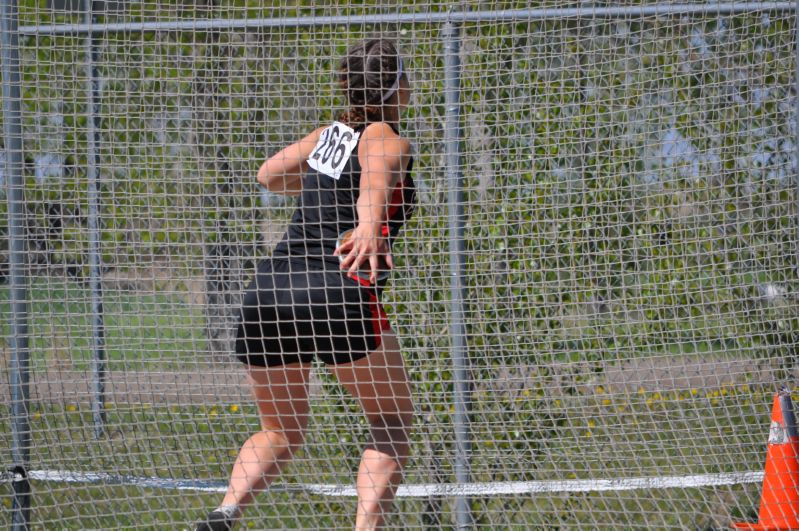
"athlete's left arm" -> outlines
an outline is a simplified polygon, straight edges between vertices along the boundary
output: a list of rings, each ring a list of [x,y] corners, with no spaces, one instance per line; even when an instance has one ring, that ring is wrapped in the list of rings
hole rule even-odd
[[[387,265],[392,268],[393,262],[387,242],[382,233],[382,226],[385,221],[392,191],[405,172],[410,157],[411,147],[409,141],[400,137],[386,123],[377,123],[366,128],[360,141],[358,156],[361,168],[359,197],[356,206],[358,224],[350,240],[337,250],[337,254],[346,255],[342,262],[342,267],[354,275],[367,260],[371,270],[372,283],[376,278],[379,267],[378,255],[384,256]]]

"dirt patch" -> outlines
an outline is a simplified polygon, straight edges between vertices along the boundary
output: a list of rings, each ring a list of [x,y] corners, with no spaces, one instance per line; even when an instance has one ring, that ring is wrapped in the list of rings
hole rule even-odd
[[[174,371],[117,371],[109,372],[105,383],[106,401],[116,403],[142,403],[179,405],[240,403],[251,398],[243,371],[234,369],[224,370],[214,370]],[[35,371],[31,373],[30,392],[30,401],[74,404],[90,403],[93,392],[91,371],[61,370],[54,369],[46,371]],[[3,400],[11,400],[6,371],[0,379]]]
[[[628,361],[608,367],[603,371],[582,380],[577,391],[581,394],[594,392],[597,386],[602,386],[610,392],[635,392],[641,389],[649,392],[697,389],[717,389],[725,386],[742,385],[773,385],[791,382],[777,382],[775,362],[769,360],[731,359],[718,356],[669,356]],[[187,405],[210,404],[236,404],[247,403],[252,399],[243,366],[235,364],[201,368],[194,367],[183,371],[164,370],[150,371],[109,371],[106,383],[106,401],[113,403]],[[52,369],[31,372],[31,401],[73,404],[88,404],[92,396],[92,376],[90,371]],[[484,382],[476,387],[496,391],[527,387],[531,379],[518,377],[507,371],[498,373],[491,382]],[[567,383],[575,373],[574,367],[554,369],[556,386],[574,385]],[[0,372],[0,396],[6,404],[11,400],[7,369]],[[315,371],[312,371],[311,392],[313,396],[321,394],[321,385]],[[563,378],[556,377],[562,370]]]
[[[777,360],[755,360],[739,357],[735,358],[721,354],[694,354],[677,356],[663,356],[600,364],[583,362],[547,364],[531,366],[506,366],[496,369],[491,377],[475,383],[476,392],[516,394],[524,390],[545,388],[547,393],[553,395],[577,396],[594,395],[601,386],[605,392],[627,394],[638,392],[664,392],[694,390],[713,390],[737,385],[765,386],[792,385],[799,375],[795,369],[788,377],[792,381],[786,381]]]
[[[226,366],[182,371],[112,371],[108,373],[105,385],[106,401],[111,403],[182,405],[220,405],[249,403],[252,399],[245,371],[241,365]],[[46,371],[32,371],[30,385],[30,398],[32,402],[74,404],[90,404],[93,394],[91,371],[53,369]],[[10,387],[8,379],[8,371],[4,370],[0,375],[0,398],[6,403],[10,403]],[[321,383],[312,371],[310,391],[313,396],[321,393]]]
[[[664,391],[698,389],[717,389],[725,386],[744,385],[761,385],[776,384],[778,365],[774,360],[754,360],[747,358],[731,358],[716,354],[712,355],[697,355],[665,356],[632,360],[605,369],[599,377],[613,390],[635,391],[641,389],[648,391]]]

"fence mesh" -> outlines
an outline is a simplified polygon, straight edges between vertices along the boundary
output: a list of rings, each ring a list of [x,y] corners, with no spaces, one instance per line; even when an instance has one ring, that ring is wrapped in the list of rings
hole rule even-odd
[[[524,7],[512,2],[296,3],[287,8],[246,1],[94,3],[98,33],[33,29],[87,22],[76,2],[25,2],[20,5],[26,239],[30,288],[32,521],[37,527],[187,527],[218,503],[237,449],[259,425],[241,367],[232,356],[232,333],[243,287],[282,235],[295,201],[260,189],[254,176],[263,159],[337,116],[345,106],[333,78],[338,59],[353,42],[379,33],[398,42],[414,92],[401,129],[414,145],[419,205],[394,248],[396,268],[383,298],[413,380],[416,417],[406,478],[389,521],[389,528],[452,528],[456,496],[468,495],[476,527],[598,527],[717,528],[756,515],[773,391],[781,384],[793,386],[799,325],[797,269],[795,12],[775,5],[727,11],[657,2],[664,14],[647,14],[648,3],[575,4],[554,0],[512,18],[496,10]],[[351,529],[355,507],[351,486],[368,429],[358,407],[319,364],[311,380],[312,418],[304,448],[276,483],[247,513],[244,524],[257,528]],[[448,200],[443,12],[485,13],[458,24],[463,192],[465,328],[470,390],[470,484],[455,482],[454,379],[451,336]],[[106,386],[104,433],[96,438],[92,405],[91,217],[99,222]],[[2,285],[3,364],[10,360],[11,296]],[[0,448],[11,455],[12,409],[0,404]],[[95,166],[100,195],[94,213],[87,182]],[[2,249],[7,256],[8,234],[3,194]],[[11,488],[1,485],[0,501],[11,509]],[[617,17],[600,13],[602,8],[620,8]],[[579,15],[556,11],[579,7]]]

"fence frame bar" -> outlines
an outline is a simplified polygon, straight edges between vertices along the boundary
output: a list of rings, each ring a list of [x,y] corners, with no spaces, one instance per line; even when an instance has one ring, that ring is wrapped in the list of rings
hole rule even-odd
[[[463,280],[465,272],[465,215],[461,147],[462,137],[460,95],[461,66],[460,61],[460,28],[458,24],[449,21],[444,24],[441,37],[444,43],[444,82],[445,112],[444,135],[446,169],[448,188],[448,217],[450,273],[450,308],[449,329],[454,391],[453,395],[454,411],[453,421],[455,433],[455,475],[458,485],[471,482],[470,465],[471,442],[470,436],[471,382],[465,324],[465,290]],[[456,523],[458,529],[471,529],[473,524],[469,497],[459,495],[456,499]]]
[[[92,9],[86,9],[85,23],[48,25],[18,26],[16,0],[0,0],[2,55],[4,128],[9,212],[11,297],[13,314],[12,333],[11,383],[13,422],[13,462],[21,479],[14,495],[13,529],[28,529],[30,520],[30,487],[27,476],[31,438],[28,414],[29,394],[29,284],[24,219],[25,212],[18,36],[85,35],[89,110],[88,164],[90,255],[94,348],[93,377],[93,412],[97,437],[102,433],[104,422],[105,364],[101,274],[98,171],[99,99],[99,78],[95,64],[100,39],[105,35],[122,32],[241,30],[261,28],[304,27],[363,24],[441,24],[444,48],[445,100],[446,110],[444,135],[447,165],[451,311],[450,330],[454,376],[454,419],[456,440],[455,473],[458,484],[469,484],[470,432],[469,428],[470,396],[469,359],[466,350],[463,273],[465,269],[464,240],[465,219],[461,155],[462,129],[459,97],[460,79],[460,25],[473,22],[518,22],[575,18],[618,18],[654,16],[731,15],[748,12],[794,12],[796,16],[796,88],[799,95],[799,1],[687,4],[610,7],[546,8],[481,11],[455,11],[435,13],[404,13],[346,16],[189,20],[165,22],[97,23],[92,17]],[[458,529],[472,528],[473,524],[469,497],[460,494],[455,502]],[[797,207],[799,211],[799,101],[796,97],[796,167]]]
[[[11,353],[9,369],[9,379],[11,395],[12,433],[12,464],[9,470],[12,477],[13,499],[11,521],[13,530],[26,530],[30,528],[31,505],[31,491],[27,470],[30,463],[31,434],[29,413],[30,397],[29,302],[30,298],[25,221],[25,210],[21,108],[21,82],[19,53],[18,8],[16,0],[3,0],[0,4],[0,45],[2,57],[3,131],[6,162],[5,170],[8,208],[9,240],[9,272],[11,311]]]
[[[645,6],[555,8],[533,8],[513,10],[459,11],[428,13],[389,13],[369,15],[313,16],[270,18],[189,20],[166,22],[136,22],[88,24],[66,24],[31,26],[23,26],[19,28],[20,33],[26,35],[56,35],[98,33],[163,31],[199,31],[236,29],[295,27],[313,27],[335,25],[381,24],[385,23],[406,24],[433,24],[478,22],[485,21],[504,22],[559,19],[580,17],[593,18],[619,18],[641,16],[700,15],[704,14],[727,15],[735,13],[773,11],[778,12],[793,11],[797,9],[796,3],[789,1],[774,1],[770,2],[727,2],[700,4],[657,4]]]
[[[796,213],[797,235],[796,255],[797,263],[797,270],[799,270],[799,0],[796,0],[795,7],[795,37],[796,55],[795,59],[796,63],[796,76],[794,80],[795,88],[794,96],[795,128],[794,134],[795,152],[794,168]]]
[[[100,96],[99,77],[95,64],[99,46],[95,41],[99,38],[93,34],[86,36],[85,49],[85,68],[87,79],[87,165],[89,260],[89,280],[91,296],[92,352],[92,399],[91,406],[96,438],[101,438],[105,431],[106,417],[105,413],[107,369],[105,343],[102,277],[102,258],[100,248],[101,236],[100,221],[99,150],[101,124],[99,104]],[[83,0],[86,23],[94,22],[93,7],[93,0]]]

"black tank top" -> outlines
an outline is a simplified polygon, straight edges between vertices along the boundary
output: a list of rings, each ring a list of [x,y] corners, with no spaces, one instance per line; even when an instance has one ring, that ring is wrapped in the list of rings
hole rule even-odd
[[[304,175],[302,191],[295,211],[283,239],[275,247],[273,256],[305,261],[311,267],[340,270],[339,258],[333,254],[338,236],[344,232],[355,228],[357,224],[357,212],[356,207],[360,190],[361,167],[358,158],[358,145],[356,145],[343,168],[338,180],[312,168]],[[410,219],[416,202],[415,185],[410,175],[414,163],[411,158],[404,177],[395,187],[390,197],[387,220],[383,226],[383,235],[389,239],[389,246],[396,237],[404,223]],[[365,127],[361,126],[355,132],[362,133]]]

